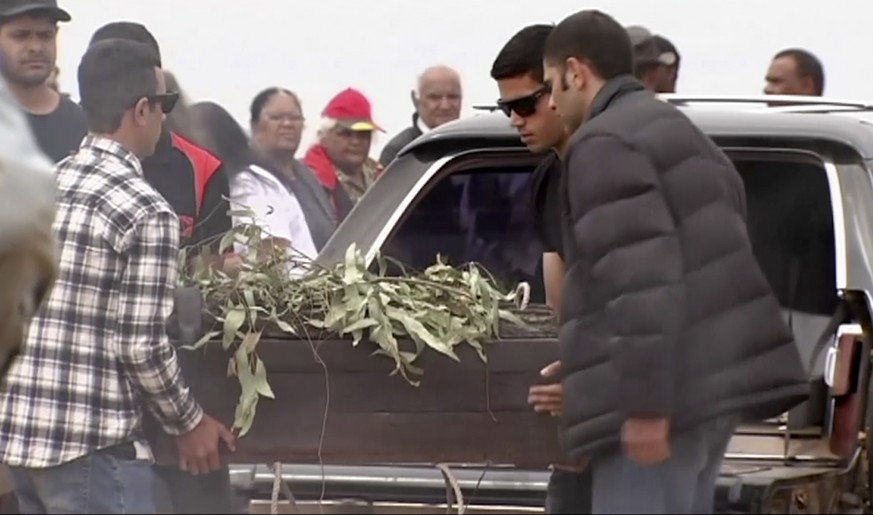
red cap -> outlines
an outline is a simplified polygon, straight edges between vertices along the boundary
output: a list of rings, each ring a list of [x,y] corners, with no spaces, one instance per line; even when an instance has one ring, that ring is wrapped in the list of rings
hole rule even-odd
[[[323,117],[335,120],[342,126],[355,131],[385,131],[373,121],[371,105],[365,96],[359,91],[348,87],[330,100],[322,113]]]

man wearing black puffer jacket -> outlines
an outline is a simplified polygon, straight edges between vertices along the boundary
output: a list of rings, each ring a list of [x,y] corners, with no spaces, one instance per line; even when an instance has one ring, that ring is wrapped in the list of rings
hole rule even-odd
[[[729,159],[676,108],[658,100],[632,77],[633,63],[631,44],[623,26],[599,11],[581,11],[560,22],[548,38],[544,58],[546,84],[551,88],[550,106],[557,110],[571,135],[562,179],[563,209],[562,222],[566,273],[560,317],[560,341],[564,391],[562,440],[574,462],[590,456],[593,478],[592,513],[712,513],[716,476],[729,440],[739,421],[774,417],[803,401],[809,393],[808,378],[789,329],[782,320],[779,305],[753,255],[746,228],[744,184]]]

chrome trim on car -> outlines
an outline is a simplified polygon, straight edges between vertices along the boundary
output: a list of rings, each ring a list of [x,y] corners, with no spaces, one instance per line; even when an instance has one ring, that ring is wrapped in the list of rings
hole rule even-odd
[[[835,243],[836,285],[838,290],[842,291],[848,288],[846,237],[846,228],[843,201],[843,193],[838,171],[833,161],[830,157],[821,156],[828,181],[830,191]]]

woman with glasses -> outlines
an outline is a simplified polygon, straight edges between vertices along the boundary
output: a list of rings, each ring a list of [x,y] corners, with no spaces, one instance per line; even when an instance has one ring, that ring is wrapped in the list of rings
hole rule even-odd
[[[252,136],[252,147],[268,160],[264,169],[270,172],[270,194],[297,198],[316,249],[321,250],[336,229],[337,221],[329,196],[312,171],[295,157],[300,144],[305,121],[300,101],[296,94],[286,89],[272,87],[262,91],[253,99],[250,109],[250,124]]]
[[[201,102],[191,106],[192,119],[196,128],[197,142],[219,158],[224,164],[230,179],[230,197],[233,211],[249,211],[251,215],[234,215],[234,224],[255,224],[265,233],[264,245],[285,247],[306,258],[314,259],[318,253],[298,198],[295,194],[285,187],[271,163],[250,146],[249,141],[242,128],[223,107],[211,102]],[[246,252],[244,245],[237,245],[236,252]]]

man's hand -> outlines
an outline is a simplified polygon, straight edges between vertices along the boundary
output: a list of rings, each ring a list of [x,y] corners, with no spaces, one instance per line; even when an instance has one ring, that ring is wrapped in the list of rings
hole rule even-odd
[[[537,413],[548,413],[554,416],[560,416],[562,411],[562,402],[563,394],[562,385],[560,381],[550,384],[532,386],[529,390],[529,396],[528,401]],[[555,361],[543,369],[540,373],[542,377],[549,378],[554,378],[560,374],[561,366],[560,361]]]
[[[633,418],[625,421],[622,430],[622,439],[625,454],[636,463],[644,466],[658,464],[670,458],[669,435],[670,431],[669,420],[665,418]]]
[[[529,393],[529,403],[537,413],[548,413],[556,417],[561,415],[563,393],[561,381],[555,383],[544,385],[537,385],[530,388]],[[574,473],[581,473],[588,464],[589,458],[583,458],[578,464],[558,463],[552,465],[553,469]],[[542,377],[549,378],[557,378],[561,370],[561,365],[560,361],[555,361],[543,369],[540,373]]]
[[[236,437],[222,424],[204,413],[202,420],[191,432],[177,437],[176,441],[179,458],[179,468],[194,475],[204,474],[218,470],[222,467],[219,444],[222,440],[231,451],[235,451]]]

